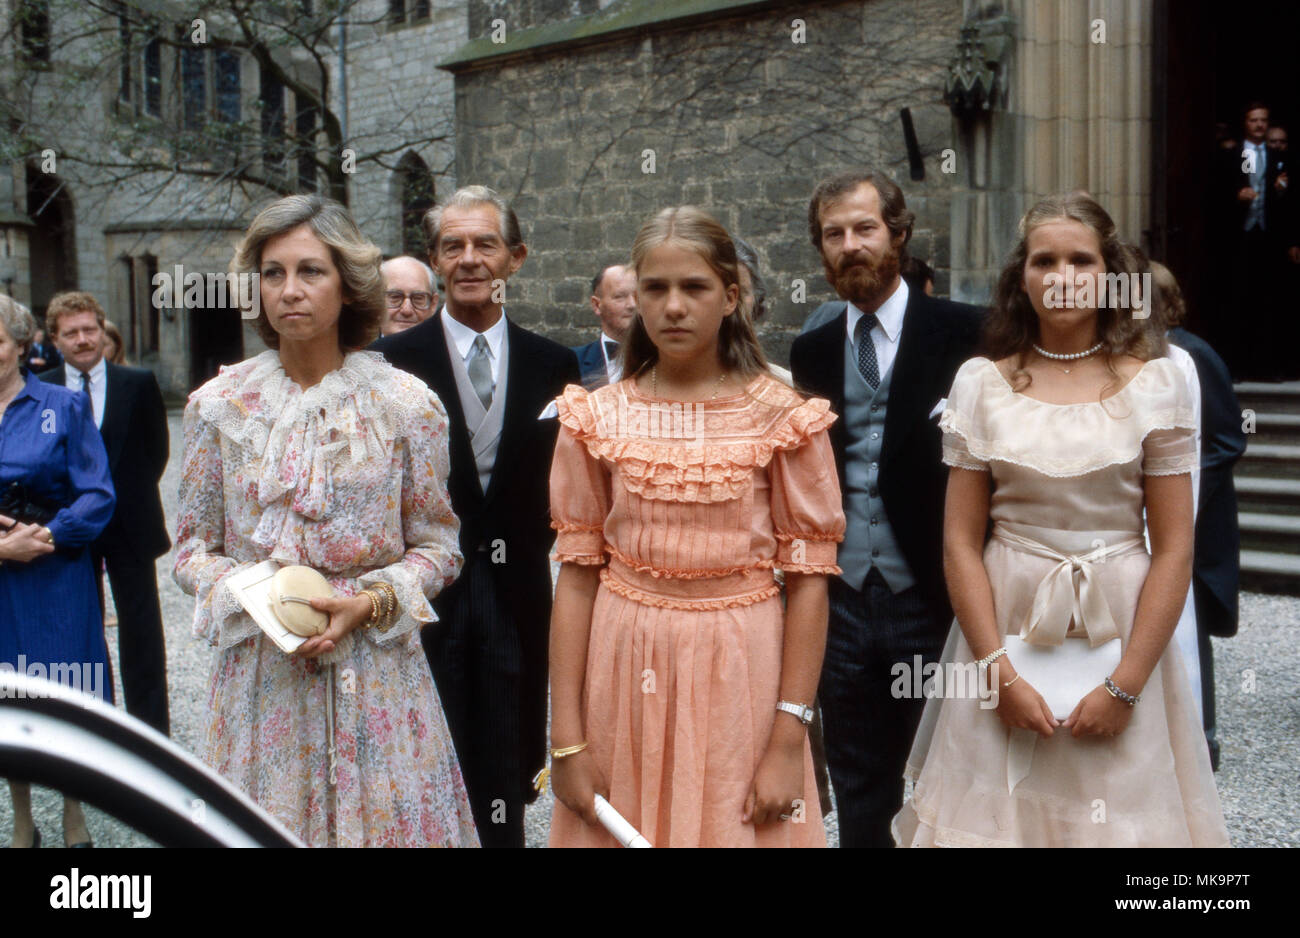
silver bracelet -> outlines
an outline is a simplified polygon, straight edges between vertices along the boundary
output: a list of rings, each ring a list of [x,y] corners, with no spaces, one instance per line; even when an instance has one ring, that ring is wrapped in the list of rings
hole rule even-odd
[[[1130,695],[1118,687],[1110,677],[1106,677],[1104,683],[1105,689],[1114,697],[1124,702],[1132,708],[1140,699],[1140,695]]]

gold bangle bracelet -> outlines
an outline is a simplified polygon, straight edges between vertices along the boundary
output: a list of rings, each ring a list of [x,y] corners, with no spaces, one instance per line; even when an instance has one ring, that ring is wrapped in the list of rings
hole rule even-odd
[[[553,759],[560,759],[575,754],[584,750],[588,747],[588,743],[584,741],[573,746],[561,748],[554,748],[550,749],[550,754]]]
[[[1009,688],[1013,684],[1021,678],[1021,674],[1017,673],[1015,677],[1009,681],[1002,684],[1003,688]]]
[[[362,595],[367,597],[371,606],[371,613],[369,617],[362,627],[368,629],[373,627],[378,619],[379,607],[377,598],[371,590],[367,589],[362,591]]]

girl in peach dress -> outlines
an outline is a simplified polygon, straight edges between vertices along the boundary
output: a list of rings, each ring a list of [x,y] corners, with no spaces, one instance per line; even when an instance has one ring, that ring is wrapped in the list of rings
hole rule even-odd
[[[749,320],[736,313],[739,291],[735,248],[723,227],[698,208],[666,209],[641,228],[634,245],[639,315],[624,349],[624,381],[590,392],[571,385],[557,401],[561,429],[551,473],[551,501],[560,571],[551,626],[552,767],[556,799],[550,837],[551,846],[614,846],[593,812],[598,792],[655,846],[825,846],[825,839],[805,726],[816,691],[827,624],[826,576],[839,572],[834,559],[845,524],[828,428],[834,419],[824,399],[806,400],[770,376]],[[788,604],[783,611],[773,571],[777,566],[786,573]]]

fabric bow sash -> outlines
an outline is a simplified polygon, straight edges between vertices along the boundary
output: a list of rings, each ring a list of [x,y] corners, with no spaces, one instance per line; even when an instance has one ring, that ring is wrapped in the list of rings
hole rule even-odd
[[[1084,554],[1064,554],[1044,544],[996,526],[994,535],[1024,552],[1046,559],[1056,560],[1057,564],[1043,577],[1036,590],[1031,610],[1020,630],[1020,638],[1030,645],[1049,646],[1059,645],[1065,640],[1071,619],[1084,629],[1092,648],[1119,637],[1114,618],[1103,591],[1097,582],[1094,564],[1104,562],[1107,558],[1139,548],[1146,549],[1142,537],[1133,536],[1112,544],[1103,544]]]

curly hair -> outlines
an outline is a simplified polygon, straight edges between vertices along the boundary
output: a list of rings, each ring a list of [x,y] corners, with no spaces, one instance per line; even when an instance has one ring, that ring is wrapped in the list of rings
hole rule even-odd
[[[331,259],[341,276],[344,300],[338,323],[339,345],[342,350],[361,349],[377,336],[384,309],[384,282],[380,265],[383,252],[363,236],[348,209],[336,201],[316,195],[292,195],[278,199],[259,212],[236,249],[229,268],[232,273],[245,275],[260,273],[262,250],[268,240],[304,225],[330,249]],[[254,324],[260,336],[269,348],[279,349],[279,336],[271,325],[265,310],[260,309]]]
[[[1078,221],[1097,235],[1106,274],[1122,274],[1135,283],[1145,266],[1136,252],[1119,238],[1114,221],[1096,200],[1085,192],[1080,190],[1046,196],[1029,209],[1019,222],[1019,238],[999,276],[982,338],[983,352],[994,361],[1015,355],[1011,385],[1019,392],[1028,387],[1032,380],[1024,366],[1033,344],[1039,340],[1039,319],[1023,286],[1029,234],[1040,225],[1064,219]],[[1097,336],[1103,344],[1101,354],[1108,370],[1116,380],[1120,378],[1112,360],[1123,355],[1131,355],[1144,361],[1164,356],[1167,347],[1162,332],[1154,328],[1151,318],[1134,314],[1141,296],[1130,294],[1114,306],[1101,302],[1097,310]]]

